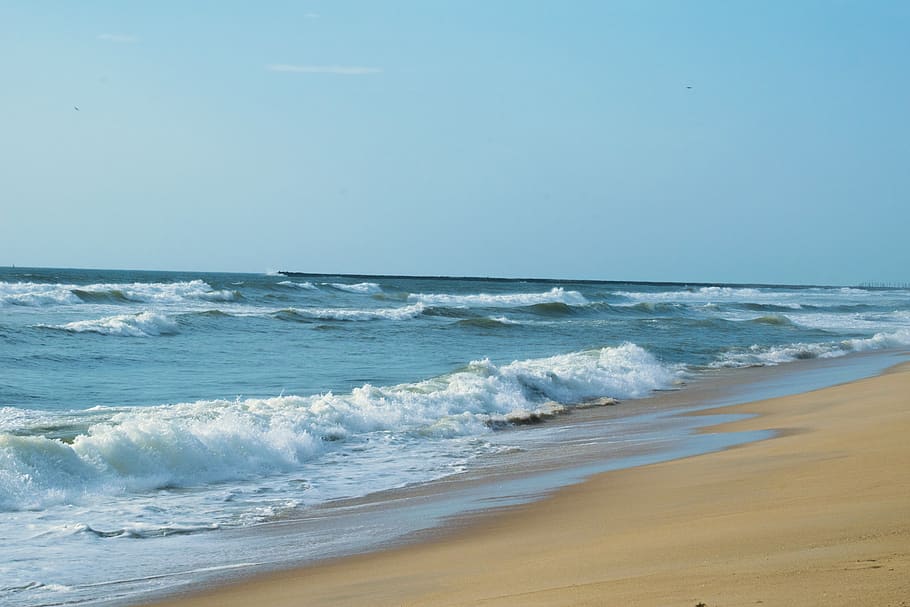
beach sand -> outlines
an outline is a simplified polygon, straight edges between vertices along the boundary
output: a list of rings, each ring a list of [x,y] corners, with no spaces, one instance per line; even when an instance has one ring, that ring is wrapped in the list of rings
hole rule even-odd
[[[185,606],[382,605],[478,605],[515,606],[602,605],[635,606],[839,605],[910,606],[910,363],[876,377],[813,392],[705,412],[755,413],[757,417],[710,429],[716,431],[777,429],[777,437],[724,451],[643,467],[605,473],[534,503],[485,516],[429,541],[282,573],[270,574],[160,604]]]

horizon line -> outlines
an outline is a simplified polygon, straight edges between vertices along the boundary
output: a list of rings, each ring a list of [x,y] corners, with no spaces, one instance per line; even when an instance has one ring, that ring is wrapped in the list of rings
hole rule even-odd
[[[29,266],[11,265],[0,266],[0,269],[35,270],[68,270],[167,273],[274,275],[290,277],[318,277],[323,276],[365,279],[396,279],[471,280],[481,282],[510,282],[594,284],[631,284],[657,286],[695,286],[700,287],[721,286],[746,288],[751,287],[780,288],[857,288],[879,290],[910,289],[910,282],[898,281],[865,281],[848,284],[793,283],[708,281],[702,280],[689,281],[683,280],[640,280],[573,278],[485,276],[434,274],[399,274],[340,272],[308,272],[288,270],[269,270],[260,272],[220,270],[152,269],[84,267]]]

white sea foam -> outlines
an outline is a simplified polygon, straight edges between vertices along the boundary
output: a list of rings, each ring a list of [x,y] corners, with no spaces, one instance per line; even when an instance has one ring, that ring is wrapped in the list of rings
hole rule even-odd
[[[44,327],[78,333],[88,332],[109,335],[132,337],[145,337],[177,334],[179,330],[176,322],[167,316],[158,313],[146,311],[141,313],[110,316],[99,319],[76,321],[60,325],[38,325]]]
[[[615,294],[639,302],[678,302],[745,301],[753,301],[763,298],[780,298],[778,293],[769,293],[753,288],[740,288],[713,286],[697,288],[675,291],[635,292],[620,291]]]
[[[517,321],[504,316],[489,316],[488,319],[495,322],[505,325],[518,325],[523,324],[519,321]]]
[[[30,582],[19,585],[7,586],[0,586],[0,593],[5,593],[29,591],[53,592],[58,593],[72,590],[72,587],[59,584],[47,584],[39,582]]]
[[[871,337],[816,343],[798,343],[770,346],[762,346],[754,345],[746,349],[729,351],[720,355],[716,361],[709,366],[717,368],[730,367],[771,366],[806,359],[839,357],[854,352],[858,352],[910,346],[910,329],[903,328],[893,332],[880,332]]]
[[[616,295],[636,303],[645,302],[675,302],[689,305],[696,304],[757,304],[770,305],[797,310],[810,306],[842,305],[847,304],[865,304],[873,300],[880,300],[872,293],[863,289],[847,288],[795,288],[707,286],[670,291],[663,290],[647,291],[617,291]]]
[[[884,318],[866,314],[843,314],[811,313],[790,316],[790,320],[804,327],[835,331],[873,331],[882,327],[887,323]]]
[[[898,348],[910,346],[910,328],[903,328],[893,332],[883,332],[877,333],[873,336],[868,338],[849,339],[842,343],[853,351],[865,351],[892,348]]]
[[[288,280],[277,283],[278,284],[284,286],[292,287],[309,290],[316,290],[319,288],[311,282],[308,281],[304,282],[296,282]]]
[[[69,526],[68,530],[72,535],[83,533],[107,538],[114,537],[142,538],[159,537],[164,537],[176,535],[186,535],[220,529],[219,524],[186,525],[173,524],[169,525],[162,525],[136,522],[125,526],[112,529],[97,529],[85,523]]]
[[[905,310],[885,311],[854,313],[824,313],[816,312],[804,314],[793,315],[791,319],[795,322],[803,326],[833,331],[860,331],[867,332],[880,331],[910,326],[910,311]]]
[[[365,282],[361,283],[352,284],[340,283],[332,283],[329,285],[336,289],[348,292],[360,294],[373,294],[381,292],[381,287],[376,283]]]
[[[548,291],[540,293],[480,294],[459,295],[451,294],[413,294],[409,296],[409,300],[433,306],[462,307],[517,307],[551,303],[559,303],[578,306],[587,304],[588,300],[580,293],[576,291],[566,291],[561,287],[555,287]]]
[[[70,289],[60,285],[24,282],[0,282],[0,305],[41,306],[82,303],[81,301]]]
[[[90,495],[134,493],[162,487],[194,486],[233,479],[251,479],[295,470],[305,463],[374,433],[423,441],[488,433],[498,420],[519,420],[530,415],[547,414],[595,397],[635,398],[672,383],[676,375],[639,346],[627,345],[497,365],[488,360],[477,361],[456,372],[417,383],[382,387],[367,384],[344,395],[330,393],[307,397],[289,396],[261,399],[203,401],[167,406],[121,409],[66,443],[39,435],[0,434],[0,510],[42,508],[52,504],[78,503]]]
[[[232,301],[238,298],[237,292],[229,290],[216,290],[204,281],[198,280],[170,283],[136,283],[121,285],[90,285],[86,287],[79,287],[79,291],[93,291],[102,293],[118,291],[122,292],[125,298],[131,301],[144,302],[178,302],[186,300],[224,301]]]
[[[237,292],[229,290],[216,290],[202,280],[193,280],[169,283],[101,283],[84,285],[68,284],[55,284],[20,282],[0,282],[0,305],[43,306],[74,304],[90,302],[108,302],[175,303],[189,300],[218,301],[233,301],[239,298]]]
[[[425,306],[420,303],[406,306],[389,308],[361,309],[329,308],[289,308],[278,313],[289,313],[296,316],[308,319],[323,320],[357,321],[380,320],[408,320],[419,316],[425,311]]]
[[[0,433],[4,432],[8,432],[15,428],[19,428],[28,423],[32,423],[32,419],[40,414],[43,418],[46,415],[39,412],[33,412],[14,407],[8,407],[0,406]]]

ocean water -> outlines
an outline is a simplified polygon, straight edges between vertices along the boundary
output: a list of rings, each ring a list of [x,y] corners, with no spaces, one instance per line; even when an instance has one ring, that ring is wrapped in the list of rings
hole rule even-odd
[[[706,372],[910,346],[910,290],[620,283],[116,271],[0,268],[0,605],[87,604],[117,598],[126,603],[196,574],[334,553],[339,531],[314,533],[277,555],[271,546],[237,549],[236,537],[261,526],[301,518],[346,499],[450,477],[512,449],[517,427],[618,398],[624,408],[658,390],[677,389]],[[626,441],[660,440],[660,431],[617,425],[611,432]],[[374,530],[349,531],[349,547]]]

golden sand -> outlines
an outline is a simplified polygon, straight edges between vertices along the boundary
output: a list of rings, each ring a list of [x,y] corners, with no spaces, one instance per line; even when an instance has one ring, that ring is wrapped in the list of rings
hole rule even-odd
[[[185,606],[436,605],[554,606],[577,605],[724,607],[745,605],[910,606],[910,365],[902,365],[881,376],[804,394],[732,407],[724,411],[759,414],[754,418],[711,430],[776,429],[776,438],[720,452],[633,469],[606,473],[535,503],[485,518],[459,532],[425,543],[258,578],[166,603]]]

